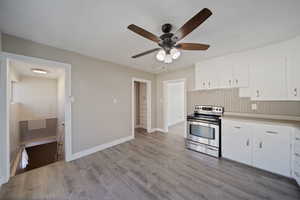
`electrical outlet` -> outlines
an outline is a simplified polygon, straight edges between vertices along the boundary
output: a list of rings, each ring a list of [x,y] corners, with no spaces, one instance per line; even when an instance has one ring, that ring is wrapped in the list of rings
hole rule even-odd
[[[252,104],[251,105],[251,109],[253,110],[257,110],[257,105],[258,104],[254,103]]]
[[[113,103],[116,104],[117,103],[117,99],[115,98],[113,98]]]

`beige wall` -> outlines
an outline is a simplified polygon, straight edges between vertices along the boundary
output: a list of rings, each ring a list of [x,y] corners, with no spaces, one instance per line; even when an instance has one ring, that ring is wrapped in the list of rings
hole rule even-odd
[[[51,47],[26,40],[3,34],[3,48],[5,52],[13,53],[68,63],[72,64],[72,94],[75,100],[72,106],[72,153],[78,152],[131,135],[131,90],[132,78],[134,77],[151,80],[152,82],[152,128],[156,128],[156,123],[155,119],[156,113],[156,92],[155,75],[101,60],[88,57],[72,52]],[[117,98],[117,103],[113,103],[113,98]]]
[[[37,77],[29,76],[20,76],[20,80],[15,86],[15,101],[21,105],[20,109],[21,113],[20,119],[21,121],[42,119],[53,118],[57,117],[57,79],[49,79]]]

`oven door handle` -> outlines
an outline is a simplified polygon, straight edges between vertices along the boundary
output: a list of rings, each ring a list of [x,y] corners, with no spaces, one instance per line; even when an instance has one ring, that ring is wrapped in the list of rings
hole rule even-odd
[[[207,123],[200,122],[196,121],[198,122],[188,122],[189,124],[194,125],[198,125],[207,127],[212,128],[218,128],[218,125],[213,124],[209,123],[205,122]]]

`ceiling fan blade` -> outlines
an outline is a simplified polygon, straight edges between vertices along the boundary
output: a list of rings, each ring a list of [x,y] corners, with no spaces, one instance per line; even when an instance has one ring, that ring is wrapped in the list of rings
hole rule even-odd
[[[206,44],[190,43],[180,43],[175,46],[175,47],[179,49],[186,50],[207,50],[210,46]]]
[[[143,37],[153,41],[157,43],[160,41],[159,37],[158,37],[155,35],[145,30],[144,29],[133,24],[129,25],[127,28],[130,30]]]
[[[137,58],[148,54],[152,53],[161,49],[162,48],[154,48],[156,49],[149,50],[139,54],[132,56],[132,58]]]
[[[179,29],[178,29],[173,37],[174,40],[177,41],[181,40],[182,39],[187,35],[190,33],[206,20],[208,18],[212,15],[212,13],[209,9],[205,8],[203,9],[188,21]]]

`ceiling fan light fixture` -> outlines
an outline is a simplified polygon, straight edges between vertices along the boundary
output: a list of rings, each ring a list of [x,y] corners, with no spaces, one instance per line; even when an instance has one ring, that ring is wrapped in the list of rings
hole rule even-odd
[[[164,63],[168,64],[172,63],[172,56],[169,54],[168,54],[165,56]]]
[[[176,59],[175,60],[179,58],[181,54],[181,52],[176,48],[172,48],[170,52],[172,59]]]
[[[162,61],[164,61],[166,56],[166,53],[163,49],[159,51],[156,56],[157,60]]]

